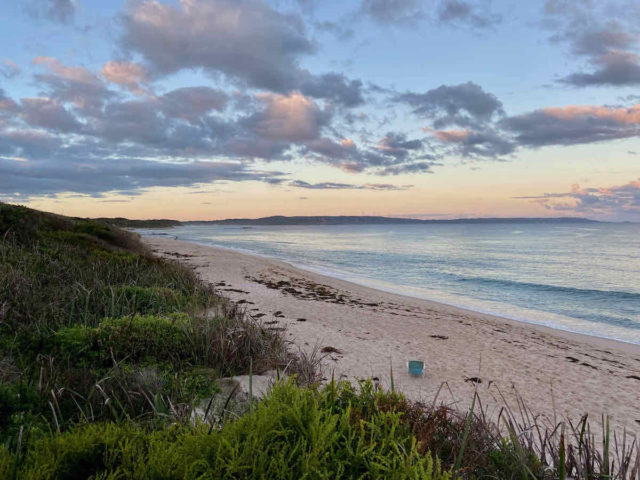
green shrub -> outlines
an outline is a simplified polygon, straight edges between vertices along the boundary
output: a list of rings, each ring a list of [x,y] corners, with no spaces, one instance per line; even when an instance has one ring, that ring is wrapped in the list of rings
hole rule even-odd
[[[4,429],[11,421],[11,417],[24,411],[30,410],[39,405],[40,401],[39,395],[35,389],[21,382],[9,383],[0,382],[0,429]]]
[[[225,427],[213,453],[220,478],[405,478],[445,479],[449,478],[432,459],[430,455],[419,455],[416,439],[401,427],[400,414],[372,409],[367,416],[354,416],[349,400],[353,392],[348,384],[330,385],[322,390],[301,389],[289,382],[275,387],[270,396],[251,413]],[[361,403],[374,403],[377,393],[365,392]],[[335,408],[336,399],[344,408]]]
[[[499,443],[495,449],[488,453],[488,465],[486,469],[483,473],[487,476],[499,476],[499,478],[506,480],[519,480],[523,478],[544,478],[544,470],[538,458],[534,453],[521,451],[522,447],[517,447],[511,440],[501,439]]]
[[[21,382],[8,383],[0,382],[0,443],[15,444],[22,428],[23,432],[29,430],[33,427],[41,427],[43,422],[41,416],[44,406],[42,401],[36,389]]]
[[[65,357],[72,358],[76,361],[80,361],[84,362],[93,360],[97,358],[98,337],[96,329],[83,325],[64,327],[54,333],[55,352]]]
[[[14,478],[15,472],[15,468],[16,458],[4,445],[0,445],[0,478],[5,479],[9,479]]]
[[[185,394],[187,398],[195,398],[197,399],[208,398],[220,392],[220,389],[215,381],[219,378],[219,372],[213,369],[198,367],[188,371],[185,371],[182,377],[178,377],[178,381],[182,383],[178,387]]]
[[[357,478],[446,480],[450,478],[428,454],[418,454],[415,437],[406,434],[400,424],[400,415],[392,412],[372,411],[369,417],[354,419],[350,405],[335,411],[330,407],[335,399],[346,400],[351,393],[346,391],[346,385],[331,386],[321,391],[302,389],[289,382],[276,385],[267,400],[259,404],[254,411],[226,425],[221,430],[211,432],[205,427],[173,427],[151,432],[130,425],[94,424],[36,441],[29,452],[22,473],[26,479],[115,478],[140,479],[159,478],[166,479],[221,479],[231,478],[242,479]],[[376,398],[368,392],[368,400]]]
[[[113,359],[118,360],[126,359],[128,363],[143,362],[158,362],[173,361],[177,363],[190,358],[189,346],[185,333],[185,325],[190,319],[185,315],[166,316],[141,316],[107,319],[102,320],[96,328],[82,325],[59,328],[54,334],[54,352],[64,359],[69,358],[78,363],[94,362],[96,367],[111,363]]]
[[[106,224],[90,220],[82,220],[75,223],[73,230],[76,232],[83,233],[107,241],[112,242],[117,239],[117,234],[115,230]]]
[[[130,362],[145,360],[172,361],[188,360],[190,356],[189,345],[185,333],[185,327],[189,317],[185,315],[168,317],[160,316],[140,316],[110,319],[102,320],[96,330],[99,347],[102,352],[112,352],[117,359],[126,358]]]

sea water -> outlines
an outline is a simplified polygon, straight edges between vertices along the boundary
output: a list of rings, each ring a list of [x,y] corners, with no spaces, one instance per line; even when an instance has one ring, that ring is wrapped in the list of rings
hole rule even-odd
[[[281,259],[302,268],[392,292],[436,301],[509,318],[565,330],[640,344],[640,224],[602,223],[550,223],[421,224],[285,226],[257,226],[185,224],[171,229],[140,231],[144,234],[158,234],[207,245],[219,246]]]

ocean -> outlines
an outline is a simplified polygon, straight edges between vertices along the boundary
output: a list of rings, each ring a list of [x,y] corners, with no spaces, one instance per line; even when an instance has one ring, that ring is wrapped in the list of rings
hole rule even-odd
[[[640,344],[640,224],[592,223],[504,223],[458,224],[272,226],[207,225],[187,224],[169,229],[139,230],[142,234],[167,235],[181,240],[234,249],[284,260],[305,269],[387,291],[440,302],[494,315],[569,331]]]

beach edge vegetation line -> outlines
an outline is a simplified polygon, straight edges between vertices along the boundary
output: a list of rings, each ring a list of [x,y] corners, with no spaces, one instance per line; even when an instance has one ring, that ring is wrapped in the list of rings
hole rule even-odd
[[[400,392],[383,392],[368,381],[353,385],[346,382],[319,385],[318,358],[292,348],[279,330],[270,329],[201,281],[184,265],[155,257],[136,234],[99,221],[65,217],[0,203],[0,479],[141,478],[407,478],[444,480],[452,478],[548,479],[569,478],[633,480],[640,478],[636,442],[610,433],[603,418],[604,447],[599,446],[586,418],[576,425],[541,429],[528,414],[519,419],[507,408],[502,418],[505,427],[485,419],[481,407],[467,413],[436,405],[428,406],[407,401]],[[284,374],[264,400],[252,402],[250,409],[233,407],[215,380],[222,377],[273,370]],[[204,403],[208,406],[204,415],[195,414]]]

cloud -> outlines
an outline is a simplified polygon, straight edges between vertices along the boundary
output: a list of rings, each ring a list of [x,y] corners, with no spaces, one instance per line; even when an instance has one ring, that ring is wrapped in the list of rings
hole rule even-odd
[[[613,22],[601,30],[588,30],[580,33],[572,38],[572,46],[573,52],[579,55],[586,55],[590,56],[607,54],[612,50],[624,50],[633,46],[636,41],[635,36],[621,29],[619,24]]]
[[[188,166],[195,162],[199,165],[213,157],[236,160],[248,173],[254,158],[288,160],[286,152],[295,148],[304,148],[321,138],[321,133],[331,120],[332,112],[329,107],[321,108],[313,98],[294,92],[287,95],[263,92],[254,96],[240,95],[242,101],[233,102],[230,115],[222,115],[229,106],[229,97],[225,92],[206,86],[178,88],[159,96],[147,95],[131,100],[111,91],[102,79],[84,68],[67,66],[53,58],[39,57],[34,62],[46,67],[49,73],[36,75],[37,82],[43,89],[43,96],[15,101],[0,91],[0,155],[7,158],[26,158],[29,164],[18,169],[11,163],[11,179],[30,179],[25,188],[31,192],[39,184],[45,193],[53,191],[44,187],[45,182],[34,181],[35,172],[41,172],[42,178],[51,177],[53,183],[69,188],[74,179],[81,178],[70,170],[67,183],[56,177],[53,172],[69,170],[60,162],[67,158],[69,168],[75,168],[76,159],[91,171],[95,163],[106,177],[104,188],[120,188],[119,174],[103,171],[105,164],[123,165],[128,161],[141,166],[140,170],[133,169],[129,172],[132,176],[138,173],[149,180],[138,183],[134,176],[130,178],[130,189],[145,188],[155,179],[163,185],[161,180],[146,173],[155,160],[161,169],[178,174],[181,168],[198,173],[197,166]],[[281,182],[276,176],[253,177],[269,183]],[[83,193],[88,187],[80,183],[76,188]],[[348,151],[356,148],[348,143],[341,147]],[[92,109],[86,106],[90,98],[96,103]],[[92,189],[103,183],[94,182]]]
[[[562,77],[559,82],[578,87],[597,86],[630,86],[640,84],[640,57],[638,53],[637,19],[639,11],[633,4],[610,5],[605,2],[588,2],[573,0],[546,0],[543,25],[554,32],[551,38],[551,42],[567,44],[571,53],[578,58],[584,58],[588,67]]]
[[[397,159],[404,160],[413,151],[420,150],[423,146],[422,141],[417,139],[408,141],[405,134],[390,132],[380,140],[377,149],[383,152],[387,155],[391,155]]]
[[[454,151],[466,157],[498,157],[510,154],[515,151],[516,145],[505,135],[502,132],[490,129],[486,129],[478,131],[465,129],[461,130],[433,130],[426,128],[424,130],[430,133],[444,144],[456,146]]]
[[[71,191],[93,195],[116,190],[133,192],[153,186],[191,185],[200,181],[252,179],[273,184],[285,181],[278,172],[255,172],[255,159],[288,161],[297,157],[319,162],[347,171],[386,175],[428,172],[435,163],[435,158],[425,154],[423,139],[410,139],[401,132],[389,132],[377,141],[371,141],[375,134],[361,134],[357,143],[343,132],[346,113],[342,106],[357,104],[362,101],[361,84],[336,74],[314,76],[298,69],[298,80],[305,78],[304,89],[283,92],[228,92],[207,86],[190,86],[159,94],[151,93],[147,66],[127,61],[111,61],[103,65],[99,74],[80,66],[68,65],[53,57],[36,57],[32,62],[40,69],[33,77],[40,91],[37,97],[14,100],[0,90],[0,153],[6,178],[2,192],[8,189],[9,178],[17,190],[23,189],[26,195],[51,195]],[[352,187],[384,190],[392,187],[372,183]],[[138,93],[145,93],[134,97],[122,92],[119,87]],[[212,158],[228,166],[212,168]],[[161,173],[152,175],[154,164]]]
[[[222,73],[233,78],[240,78],[252,86],[277,91],[285,91],[294,86],[292,76],[298,69],[298,56],[312,53],[316,47],[306,37],[303,21],[299,17],[280,13],[271,8],[267,3],[259,0],[180,0],[179,6],[147,1],[131,4],[123,19],[124,33],[123,42],[126,47],[140,53],[157,72],[165,74],[176,72],[183,69],[202,68],[212,74]]]
[[[274,140],[282,140],[292,142],[299,142],[316,139],[319,135],[321,128],[327,119],[325,114],[314,101],[298,92],[287,95],[263,93],[255,95],[266,107],[247,120],[253,130],[257,132],[261,137]]]
[[[67,66],[54,57],[42,56],[38,56],[33,59],[32,63],[38,65],[43,65],[56,75],[63,79],[79,83],[95,83],[99,82],[98,78],[86,68],[75,66]]]
[[[388,25],[395,24],[410,24],[414,23],[423,16],[422,5],[422,0],[362,0],[360,7],[360,13],[367,16],[377,23]]]
[[[138,95],[147,93],[147,90],[144,86],[147,80],[147,75],[145,69],[140,65],[132,62],[114,61],[108,61],[103,67],[101,71],[101,76],[110,82],[116,84],[129,90]]]
[[[201,69],[217,79],[221,75],[233,82],[241,82],[251,87],[283,94],[298,90],[306,95],[329,100],[350,107],[362,104],[362,81],[347,79],[343,74],[331,72],[317,76],[300,67],[300,59],[315,52],[317,47],[307,36],[303,19],[299,15],[279,13],[263,0],[180,0],[177,6],[150,1],[131,3],[122,18],[124,34],[121,41],[125,49],[142,55],[151,71],[158,77],[187,69]]]
[[[494,95],[486,91],[480,86],[472,82],[455,85],[443,85],[423,93],[408,92],[394,95],[391,99],[397,103],[409,105],[415,115],[430,121],[430,125],[422,129],[438,141],[440,156],[453,155],[460,155],[464,157],[485,157],[494,158],[510,154],[516,147],[497,123],[505,116],[502,102]],[[444,129],[452,126],[457,128]]]
[[[44,18],[57,23],[68,24],[73,22],[76,11],[76,3],[72,0],[31,0],[26,9],[29,14],[30,15],[35,18]]]
[[[315,76],[307,73],[303,73],[300,78],[299,88],[304,94],[319,98],[325,98],[341,104],[347,107],[361,106],[364,102],[362,91],[363,86],[361,80],[349,80],[343,74],[331,73]]]
[[[135,195],[142,189],[160,186],[169,187],[184,186],[223,181],[263,181],[279,176],[279,172],[256,172],[239,163],[202,161],[183,163],[167,163],[142,159],[116,159],[96,161],[95,159],[67,158],[58,157],[43,164],[32,162],[18,162],[0,158],[0,192],[7,198],[23,198],[31,196],[53,195],[65,192],[75,192],[99,197],[106,192],[115,191]]]
[[[640,103],[628,107],[588,105],[571,105],[563,107],[549,107],[511,116],[506,114],[499,99],[472,82],[458,85],[444,85],[421,94],[410,92],[393,95],[392,100],[412,107],[413,113],[431,122],[424,129],[436,142],[436,152],[438,156],[459,155],[466,157],[478,157],[497,158],[506,156],[523,147],[534,148],[549,145],[574,145],[632,137],[640,135]]]
[[[339,143],[327,137],[321,137],[310,141],[306,142],[305,146],[308,151],[336,160],[340,160],[359,156],[359,152],[353,140],[349,139],[342,139]]]
[[[438,164],[432,162],[420,161],[418,162],[406,163],[395,165],[391,165],[384,168],[379,174],[386,175],[416,174],[427,173],[431,173],[432,167]]]
[[[422,117],[433,119],[435,128],[440,128],[451,125],[465,126],[475,126],[483,124],[504,113],[502,104],[495,95],[484,91],[482,87],[472,82],[455,85],[443,85],[423,93],[408,92],[396,95],[393,99],[397,102],[407,104],[413,109],[413,113]]]
[[[72,113],[71,113],[61,104],[55,100],[47,98],[23,98],[21,101],[21,114],[27,123],[33,126],[44,128],[54,132],[74,132],[80,130],[81,125]]]
[[[394,132],[389,132],[374,145],[357,146],[351,138],[343,138],[338,141],[325,137],[320,137],[305,143],[303,153],[324,163],[336,166],[349,173],[367,172],[379,175],[394,175],[411,172],[416,173],[425,171],[435,164],[423,162],[427,157],[432,160],[429,156],[424,154],[424,145],[421,139],[408,140],[406,134]]]
[[[38,130],[27,129],[0,131],[0,153],[13,157],[20,158],[40,158],[61,147],[62,143],[57,136]]]
[[[32,63],[46,68],[48,73],[34,75],[35,81],[45,89],[44,94],[48,97],[61,102],[72,102],[74,107],[87,113],[92,112],[97,113],[103,106],[105,101],[113,95],[99,77],[83,67],[65,65],[56,58],[39,56],[33,59]]]
[[[598,86],[611,85],[617,86],[636,85],[640,84],[640,56],[634,53],[625,51],[613,51],[613,50],[593,58],[590,63],[597,68],[591,73],[575,73],[563,78],[562,82],[576,86],[587,86],[594,85]]]
[[[544,206],[547,210],[562,211],[569,211],[581,214],[588,214],[601,215],[616,218],[631,218],[640,219],[640,178],[626,184],[608,187],[595,187],[583,188],[574,183],[570,192],[554,193],[548,193],[538,196],[525,196],[514,198],[529,200]]]
[[[443,0],[438,7],[437,12],[437,18],[441,23],[450,24],[459,24],[468,25],[478,28],[486,28],[494,25],[498,23],[502,20],[501,16],[489,12],[487,2],[482,6],[473,4],[469,2],[461,0]]]
[[[407,185],[397,186],[392,184],[380,183],[370,183],[358,185],[356,184],[338,183],[332,182],[310,183],[299,180],[294,180],[287,183],[290,186],[307,189],[334,190],[342,190],[346,189],[365,190],[388,191],[406,190],[412,187],[412,185]]]
[[[7,97],[5,91],[0,87],[0,119],[4,115],[8,115],[13,113],[19,110],[19,108],[17,104],[14,100],[9,97]]]
[[[434,23],[442,25],[457,25],[479,29],[490,27],[501,21],[501,16],[490,12],[490,1],[484,0],[432,0],[428,2],[424,0],[362,0],[357,14],[365,16],[379,24],[384,25],[414,26],[424,19],[431,19]]]
[[[11,79],[15,77],[20,74],[21,70],[19,66],[9,59],[5,58],[0,63],[0,74],[7,79]]]
[[[180,118],[193,122],[199,122],[201,117],[211,111],[223,111],[227,105],[228,97],[223,91],[204,86],[198,87],[184,87],[173,90],[159,97],[160,107],[167,117]]]
[[[546,145],[568,145],[589,143],[636,136],[640,134],[640,104],[627,108],[600,106],[571,106],[556,108],[547,108],[503,119],[500,124],[507,130],[514,134],[519,145],[535,147]]]
[[[347,20],[339,21],[338,22],[328,21],[315,22],[313,25],[318,31],[331,33],[338,39],[343,41],[351,39],[355,34],[354,30]]]

